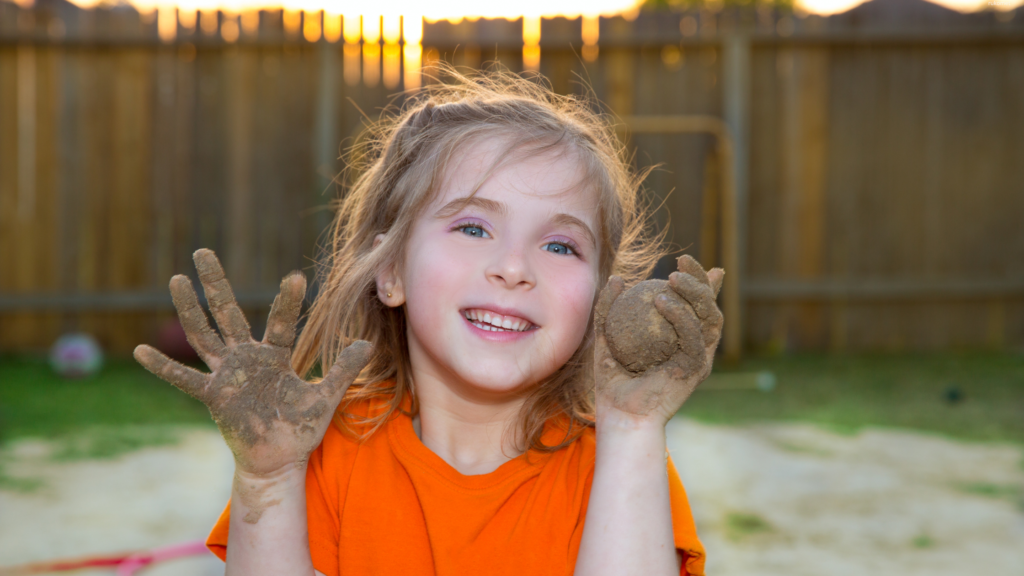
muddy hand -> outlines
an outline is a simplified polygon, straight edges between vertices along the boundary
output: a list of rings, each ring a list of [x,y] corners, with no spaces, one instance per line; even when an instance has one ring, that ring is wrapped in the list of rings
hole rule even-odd
[[[213,373],[202,373],[170,359],[152,347],[140,344],[133,355],[146,369],[204,403],[208,408],[235,457],[237,469],[245,473],[259,475],[271,474],[287,466],[302,465],[320,442],[344,393],[370,358],[372,347],[367,341],[356,341],[342,352],[322,382],[315,384],[301,380],[291,367],[291,348],[296,335],[296,324],[307,284],[301,272],[294,272],[282,280],[280,293],[273,302],[263,342],[255,342],[216,256],[211,250],[201,249],[194,253],[194,260],[213,316],[221,332],[219,337],[211,328],[188,278],[180,274],[171,279],[170,288],[175,306],[189,342]]]
[[[654,299],[654,306],[673,326],[679,338],[678,348],[669,359],[639,374],[628,371],[614,358],[608,346],[605,333],[606,319],[613,302],[624,290],[624,282],[617,276],[611,277],[599,296],[595,311],[595,368],[597,409],[599,418],[602,410],[612,409],[644,419],[653,418],[665,423],[675,414],[699,383],[709,375],[721,333],[723,317],[715,302],[723,281],[724,271],[718,267],[706,272],[691,256],[685,255],[678,259],[678,271],[668,276],[672,294],[661,294]]]

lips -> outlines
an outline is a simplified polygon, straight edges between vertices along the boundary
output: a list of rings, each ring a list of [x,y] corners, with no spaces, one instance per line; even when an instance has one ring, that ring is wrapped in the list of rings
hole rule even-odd
[[[536,328],[536,324],[519,312],[514,310],[500,308],[496,310],[492,307],[475,307],[463,309],[461,312],[466,319],[484,329],[520,332]]]

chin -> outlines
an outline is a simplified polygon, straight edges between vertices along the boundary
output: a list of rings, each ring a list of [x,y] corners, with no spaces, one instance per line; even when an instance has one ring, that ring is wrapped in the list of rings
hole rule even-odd
[[[498,395],[505,394],[511,394],[519,392],[530,387],[530,380],[524,376],[510,377],[506,375],[518,372],[518,366],[508,366],[501,368],[496,368],[493,372],[483,371],[459,372],[459,376],[474,388],[486,393]]]

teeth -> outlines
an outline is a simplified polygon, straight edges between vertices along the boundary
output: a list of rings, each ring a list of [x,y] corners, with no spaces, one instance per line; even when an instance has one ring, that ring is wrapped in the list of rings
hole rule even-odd
[[[466,318],[479,328],[489,331],[524,331],[528,329],[532,326],[529,322],[519,319],[512,320],[508,318],[502,319],[502,317],[497,315],[493,316],[487,312],[482,312],[474,310],[467,310],[464,314],[465,319]]]

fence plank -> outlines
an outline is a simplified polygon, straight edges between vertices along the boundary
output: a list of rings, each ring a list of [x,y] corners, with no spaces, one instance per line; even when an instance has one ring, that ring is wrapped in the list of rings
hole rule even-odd
[[[256,284],[253,250],[255,246],[254,214],[257,208],[252,188],[251,167],[254,111],[256,56],[251,50],[232,47],[224,54],[225,86],[226,157],[227,162],[225,248],[224,255],[225,269],[232,281],[240,289],[248,289]]]
[[[1024,42],[1007,38],[890,36],[874,42],[820,30],[815,38],[790,41],[763,35],[752,39],[748,243],[748,342],[758,347],[857,349],[931,349],[955,346],[1017,346],[1024,339],[1024,257],[1024,141]],[[19,72],[19,43],[7,41],[15,8],[4,4],[0,36],[0,244],[1,348],[43,348],[62,330],[84,329],[121,352],[152,335],[154,324],[170,316],[164,304],[143,310],[174,273],[194,274],[190,254],[203,245],[220,251],[234,283],[254,294],[273,293],[284,272],[308,266],[325,219],[310,211],[336,195],[321,186],[322,147],[314,147],[321,47],[268,35],[230,45],[198,33],[168,48],[149,38],[137,19],[109,10],[86,11],[76,37],[103,34],[104,42],[50,40],[25,42],[34,55],[33,177],[19,176],[19,143],[27,140],[18,118]],[[600,58],[584,65],[569,49],[542,43],[541,65],[559,92],[583,92],[572,80],[574,70],[590,79],[595,96],[619,115],[723,114],[721,36],[670,37],[678,27],[618,19],[603,19]],[[635,134],[630,144],[640,165],[664,164],[647,183],[657,202],[668,197],[660,222],[671,217],[670,241],[713,264],[718,232],[706,224],[714,201],[710,136]],[[451,26],[466,37],[457,54],[439,44],[438,55],[467,65],[496,60],[515,71],[523,64],[516,23],[482,22]],[[374,119],[396,94],[384,87],[349,86],[335,73],[338,153],[364,130],[363,112]],[[91,294],[115,291],[136,304],[132,312],[90,308]],[[82,306],[46,316],[43,304],[79,294]],[[550,34],[573,36],[576,23],[559,21]],[[29,219],[19,220],[19,204],[30,197],[35,205]],[[28,293],[35,299],[32,314],[15,309]],[[496,46],[479,40],[490,30],[501,34]],[[899,286],[922,286],[924,291],[908,297]]]

